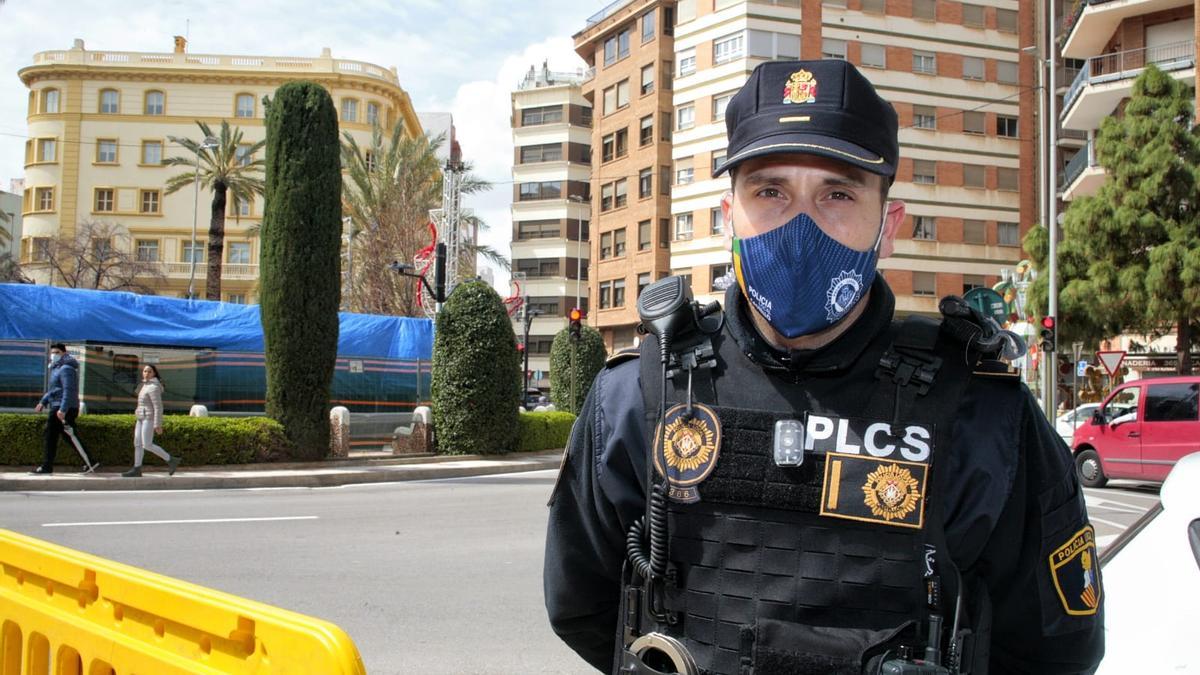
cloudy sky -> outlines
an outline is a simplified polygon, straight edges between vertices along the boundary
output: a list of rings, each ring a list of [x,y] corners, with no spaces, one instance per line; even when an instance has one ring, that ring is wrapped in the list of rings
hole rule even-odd
[[[8,190],[8,179],[22,177],[27,93],[16,72],[30,63],[35,52],[70,48],[75,38],[81,38],[90,50],[170,52],[173,35],[189,35],[189,52],[281,56],[317,56],[328,46],[335,58],[355,59],[395,68],[417,111],[451,111],[466,158],[474,164],[478,175],[497,184],[489,194],[472,197],[466,203],[491,226],[481,239],[507,255],[511,236],[511,166],[510,93],[530,66],[548,59],[552,70],[573,70],[584,65],[572,49],[571,35],[583,27],[585,19],[608,3],[604,0],[567,3],[551,0],[498,3],[481,0],[343,0],[339,2],[261,0],[225,5],[187,0],[135,3],[88,0],[0,0],[0,171],[0,189]],[[502,291],[507,287],[507,274],[499,272],[495,281]]]

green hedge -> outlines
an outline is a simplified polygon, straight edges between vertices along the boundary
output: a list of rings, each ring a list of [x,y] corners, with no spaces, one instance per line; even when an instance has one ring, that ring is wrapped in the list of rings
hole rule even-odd
[[[520,434],[518,444],[518,451],[527,452],[562,448],[566,447],[576,416],[568,412],[551,411],[553,412],[534,412],[519,414]]]
[[[579,343],[571,343],[569,336],[569,329],[565,328],[558,332],[552,342],[550,362],[551,398],[557,410],[577,412],[581,409],[595,377],[604,366],[607,356],[604,340],[600,333],[594,328],[584,325],[581,329],[581,338]],[[572,387],[571,378],[572,350],[575,351],[575,369],[577,380],[575,384],[575,400],[571,398]]]
[[[164,433],[155,437],[155,442],[173,455],[180,455],[185,466],[232,464],[281,460],[290,456],[289,445],[279,422],[263,417],[207,417],[165,416]],[[133,463],[133,435],[136,418],[132,415],[83,415],[76,421],[76,427],[93,461],[99,461],[102,466],[127,466]],[[24,465],[35,466],[41,462],[46,415],[0,414],[0,465]],[[68,442],[60,440],[56,460],[58,466],[82,466],[82,461]],[[151,456],[143,463],[150,466],[161,461]]]

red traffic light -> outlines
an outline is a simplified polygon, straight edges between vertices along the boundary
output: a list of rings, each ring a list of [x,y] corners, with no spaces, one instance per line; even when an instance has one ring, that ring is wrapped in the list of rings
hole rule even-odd
[[[570,321],[574,322],[578,322],[582,320],[583,316],[582,311],[578,308],[573,308],[570,310],[569,317]]]
[[[1041,324],[1045,329],[1054,330],[1056,321],[1054,316],[1046,316],[1041,319]]]

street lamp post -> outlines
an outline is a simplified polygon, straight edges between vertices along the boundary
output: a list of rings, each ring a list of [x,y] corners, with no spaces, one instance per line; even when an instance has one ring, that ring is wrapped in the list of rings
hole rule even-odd
[[[576,298],[575,307],[581,308],[581,275],[582,253],[582,212],[580,209],[577,213],[577,261]],[[584,202],[583,197],[579,195],[570,195],[568,199],[579,204],[581,209]]]
[[[350,311],[351,307],[350,296],[352,292],[353,276],[353,264],[352,249],[354,232],[353,229],[353,219],[348,216],[342,219],[346,232],[347,258],[346,289],[343,295],[344,307],[345,311]]]
[[[194,203],[190,253],[189,254],[191,265],[188,290],[188,300],[195,299],[194,285],[196,266],[196,259],[198,207],[199,172],[200,150],[213,149],[219,147],[219,141],[215,137],[206,136],[197,148],[194,178]]]
[[[1058,121],[1056,60],[1057,62],[1057,44],[1055,30],[1054,3],[1048,3],[1047,30],[1046,40],[1048,57],[1046,63],[1049,84],[1047,121],[1049,129],[1048,137],[1049,145],[1047,150],[1048,176],[1050,187],[1048,197],[1048,215],[1046,225],[1049,229],[1048,258],[1048,316],[1058,317],[1058,276],[1057,253],[1059,216],[1058,211],[1057,139]],[[1048,419],[1053,420],[1057,405],[1057,370],[1052,353],[1043,358],[1045,390],[1043,394],[1044,409]]]
[[[523,370],[523,375],[524,389],[529,390],[529,333],[532,321],[535,317],[541,314],[541,311],[530,308],[529,303],[529,295],[524,296],[522,305],[524,309],[524,338],[523,343],[524,347],[523,352],[524,357]],[[521,395],[524,396],[524,390]]]

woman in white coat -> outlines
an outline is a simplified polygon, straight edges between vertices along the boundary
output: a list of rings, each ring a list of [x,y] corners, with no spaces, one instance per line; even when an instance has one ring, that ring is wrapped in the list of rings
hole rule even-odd
[[[153,443],[155,433],[162,433],[163,406],[162,399],[162,385],[157,369],[154,365],[148,364],[142,370],[143,383],[138,395],[138,403],[135,412],[136,421],[134,439],[135,456],[134,466],[121,475],[125,477],[140,477],[142,473],[142,463],[147,449],[167,462],[169,475],[174,475],[180,459],[171,455],[161,447]]]

